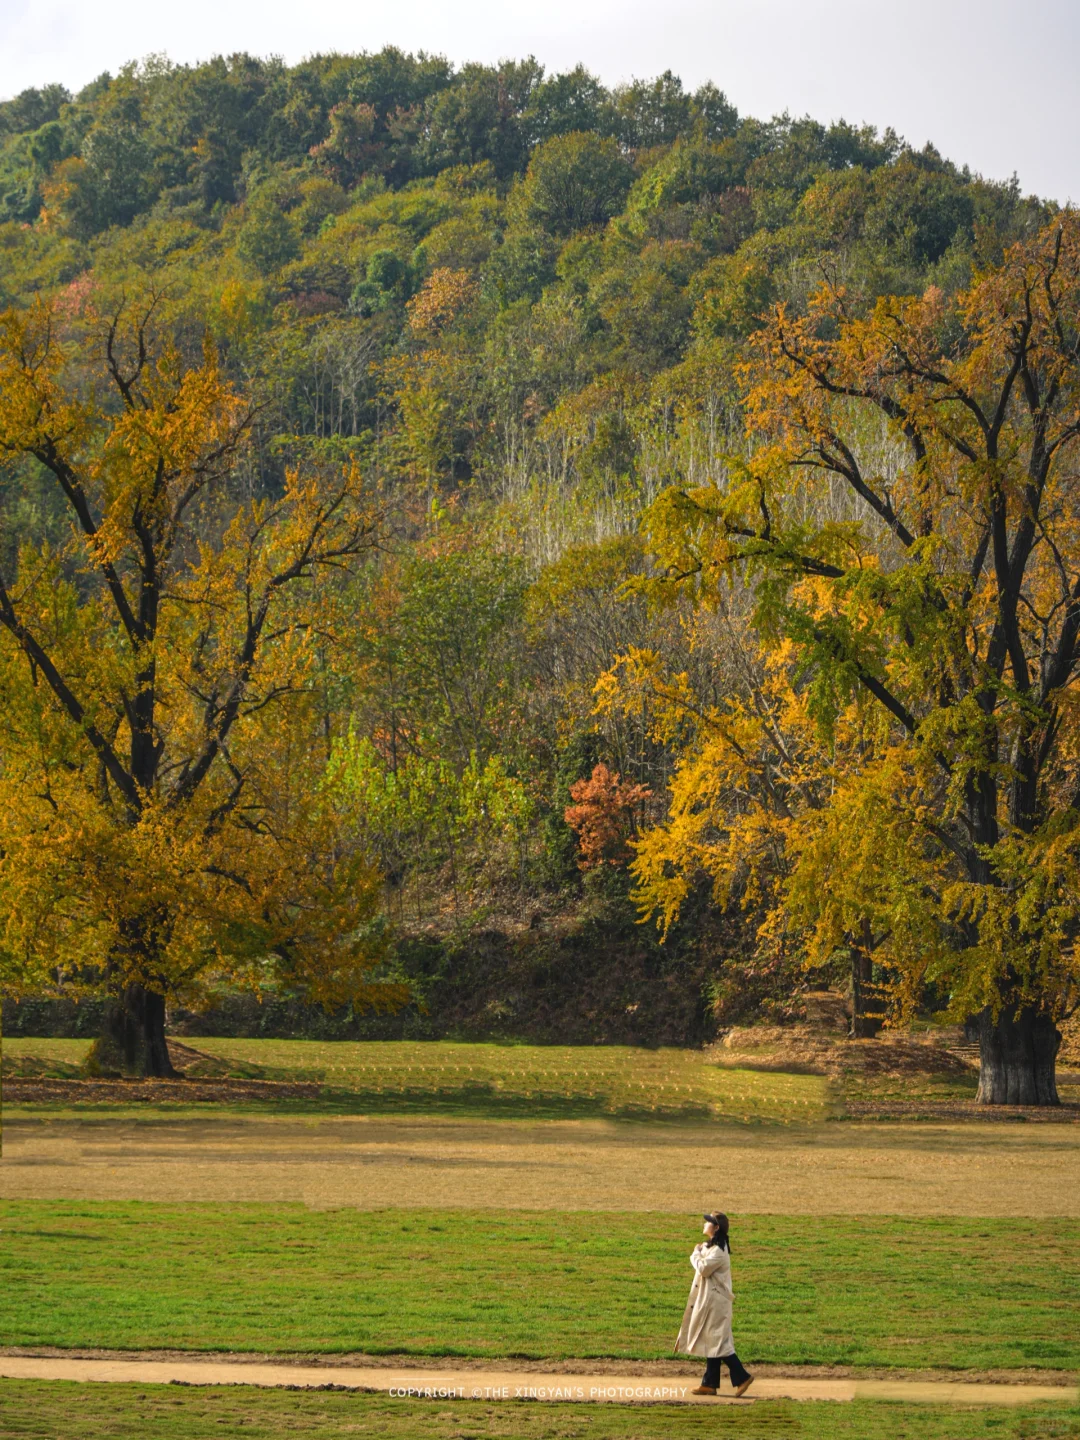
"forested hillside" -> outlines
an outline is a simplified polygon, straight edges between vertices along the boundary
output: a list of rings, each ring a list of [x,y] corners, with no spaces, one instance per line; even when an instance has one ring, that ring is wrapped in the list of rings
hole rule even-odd
[[[0,300],[4,306],[3,645],[6,967],[22,988],[105,980],[188,1000],[243,980],[325,999],[401,1003],[400,983],[447,986],[448,955],[492,990],[491,1027],[526,1028],[550,977],[584,1029],[574,976],[614,973],[613,991],[589,1002],[601,1030],[676,993],[683,1034],[852,968],[884,994],[906,962],[880,938],[893,929],[867,908],[825,921],[790,880],[798,863],[773,819],[799,815],[813,766],[819,809],[860,701],[831,671],[766,573],[772,610],[715,555],[714,587],[662,583],[710,570],[676,541],[665,496],[735,492],[739,469],[764,451],[760,347],[771,316],[816,317],[822,346],[888,303],[933,304],[943,355],[964,346],[964,295],[1052,222],[1056,208],[866,126],[741,116],[713,84],[689,94],[673,74],[608,90],[583,69],[550,76],[532,59],[490,67],[388,51],[283,64],[239,54],[190,69],[151,59],[71,94],[53,85],[0,104]],[[830,551],[885,514],[876,496],[852,506],[833,478],[827,495],[792,492],[785,554]],[[894,400],[849,443],[902,491],[901,439],[919,427]],[[895,989],[895,1004],[947,1004],[945,970]],[[735,748],[714,756],[709,798],[686,796],[716,724]],[[773,523],[762,489],[755,520],[724,523],[768,548]],[[511,1002],[496,995],[507,946],[525,977]],[[667,943],[633,923],[639,911],[667,925]]]

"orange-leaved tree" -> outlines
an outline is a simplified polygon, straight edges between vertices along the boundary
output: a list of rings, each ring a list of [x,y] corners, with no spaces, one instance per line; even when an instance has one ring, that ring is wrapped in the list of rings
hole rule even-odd
[[[564,809],[564,821],[578,834],[579,852],[578,867],[585,871],[605,865],[618,867],[630,858],[629,842],[636,836],[643,808],[652,795],[650,787],[624,780],[601,762],[594,766],[589,778],[580,779],[569,786],[569,794],[574,803]]]
[[[44,304],[0,317],[0,453],[9,481],[30,473],[55,490],[68,520],[63,544],[24,543],[0,576],[0,693],[5,731],[0,772],[0,961],[8,989],[43,976],[112,995],[109,1031],[120,1064],[149,1075],[172,1073],[164,1035],[165,997],[193,990],[206,972],[283,981],[329,1004],[357,998],[394,1003],[402,997],[370,983],[379,880],[362,854],[344,844],[318,786],[327,759],[318,673],[339,629],[337,573],[373,547],[376,518],[355,469],[331,477],[290,475],[278,499],[251,500],[237,475],[252,411],[224,380],[212,349],[188,363],[157,325],[154,300],[140,311],[71,322]]]
[[[1056,1104],[1057,1022],[1076,1001],[1080,870],[1080,482],[1080,216],[1066,211],[951,298],[934,289],[861,307],[841,288],[825,284],[799,316],[781,306],[756,338],[747,370],[749,449],[719,484],[664,492],[648,517],[653,546],[671,581],[706,599],[734,579],[754,588],[758,629],[766,644],[791,643],[811,712],[826,739],[854,708],[881,721],[846,759],[843,779],[802,859],[789,899],[825,940],[871,903],[886,928],[881,953],[912,990],[932,980],[957,1017],[978,1016],[981,1050],[980,1099],[987,1103]]]

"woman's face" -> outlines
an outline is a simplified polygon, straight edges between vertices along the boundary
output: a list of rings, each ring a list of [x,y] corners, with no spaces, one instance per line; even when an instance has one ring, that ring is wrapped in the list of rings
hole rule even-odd
[[[712,1238],[716,1232],[718,1227],[710,1221],[705,1221],[703,1225],[703,1232],[708,1238]]]

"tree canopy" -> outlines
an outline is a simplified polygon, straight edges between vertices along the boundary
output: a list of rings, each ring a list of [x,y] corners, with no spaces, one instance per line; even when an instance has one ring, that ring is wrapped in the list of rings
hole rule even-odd
[[[916,298],[883,297],[860,315],[837,284],[823,285],[798,316],[782,304],[754,338],[745,363],[747,428],[757,444],[720,486],[665,489],[645,518],[664,572],[710,605],[738,579],[754,592],[756,630],[780,668],[780,689],[758,682],[751,713],[738,701],[704,717],[700,749],[680,770],[674,820],[638,854],[644,900],[670,920],[685,890],[685,867],[703,864],[720,880],[767,842],[783,851],[776,902],[810,925],[810,953],[821,957],[858,934],[901,976],[909,1004],[931,982],[947,989],[960,1014],[1010,1015],[1047,1031],[1072,1002],[1079,972],[1073,958],[1080,898],[1075,888],[1079,803],[1074,696],[1080,648],[1080,536],[1074,459],[1080,439],[1080,227],[1069,213],[1006,252],[1005,261],[950,298],[933,286]],[[983,1077],[991,1099],[1036,1104],[1057,1098],[1045,1064],[1020,1080],[1001,1069]],[[704,839],[738,786],[755,796],[719,846]]]

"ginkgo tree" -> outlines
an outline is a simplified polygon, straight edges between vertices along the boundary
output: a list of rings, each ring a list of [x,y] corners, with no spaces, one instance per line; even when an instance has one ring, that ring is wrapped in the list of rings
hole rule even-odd
[[[754,338],[744,374],[749,444],[717,483],[663,491],[646,520],[664,585],[683,588],[710,606],[733,584],[753,590],[757,631],[766,649],[789,646],[792,680],[828,749],[828,798],[801,827],[778,903],[810,929],[809,949],[827,950],[857,925],[872,930],[875,952],[897,978],[897,998],[908,1005],[931,981],[957,1018],[978,1017],[981,1057],[979,1099],[987,1103],[1054,1104],[1058,1021],[1075,1005],[1080,971],[1074,948],[1080,917],[1080,480],[1080,216],[1065,211],[950,298],[938,290],[862,304],[839,284],[825,283],[799,314],[781,305]]]
[[[646,709],[652,739],[677,755],[665,818],[632,841],[636,902],[666,937],[702,875],[711,880],[713,899],[724,908],[737,904],[757,921],[759,960],[778,962],[800,947],[809,966],[835,964],[840,952],[847,952],[851,973],[853,1034],[874,1035],[883,1017],[882,998],[873,981],[875,907],[848,904],[828,931],[815,923],[811,944],[799,882],[806,868],[799,861],[820,841],[822,821],[845,775],[845,762],[854,747],[865,747],[865,727],[856,713],[847,715],[826,740],[812,714],[807,688],[797,683],[793,647],[785,641],[765,651],[742,614],[727,636],[726,654],[712,656],[721,671],[720,696],[704,697],[689,674],[676,672],[659,651],[630,646],[596,686],[597,712],[609,716]],[[717,596],[728,621],[731,609]]]
[[[25,543],[0,580],[0,697],[5,721],[0,774],[0,978],[9,990],[50,977],[112,995],[111,1037],[125,1066],[152,1076],[172,1073],[164,1033],[166,996],[191,991],[208,970],[261,982],[271,976],[329,1004],[358,999],[393,1005],[402,996],[371,979],[377,946],[378,875],[362,850],[345,843],[318,786],[328,753],[321,731],[319,671],[341,630],[338,573],[360,560],[376,542],[376,518],[358,471],[289,477],[279,498],[251,500],[237,477],[253,412],[224,379],[212,349],[185,360],[153,296],[141,309],[73,316],[43,304],[0,317],[0,453],[10,482],[20,467],[34,467],[59,496],[70,526],[62,546]]]

